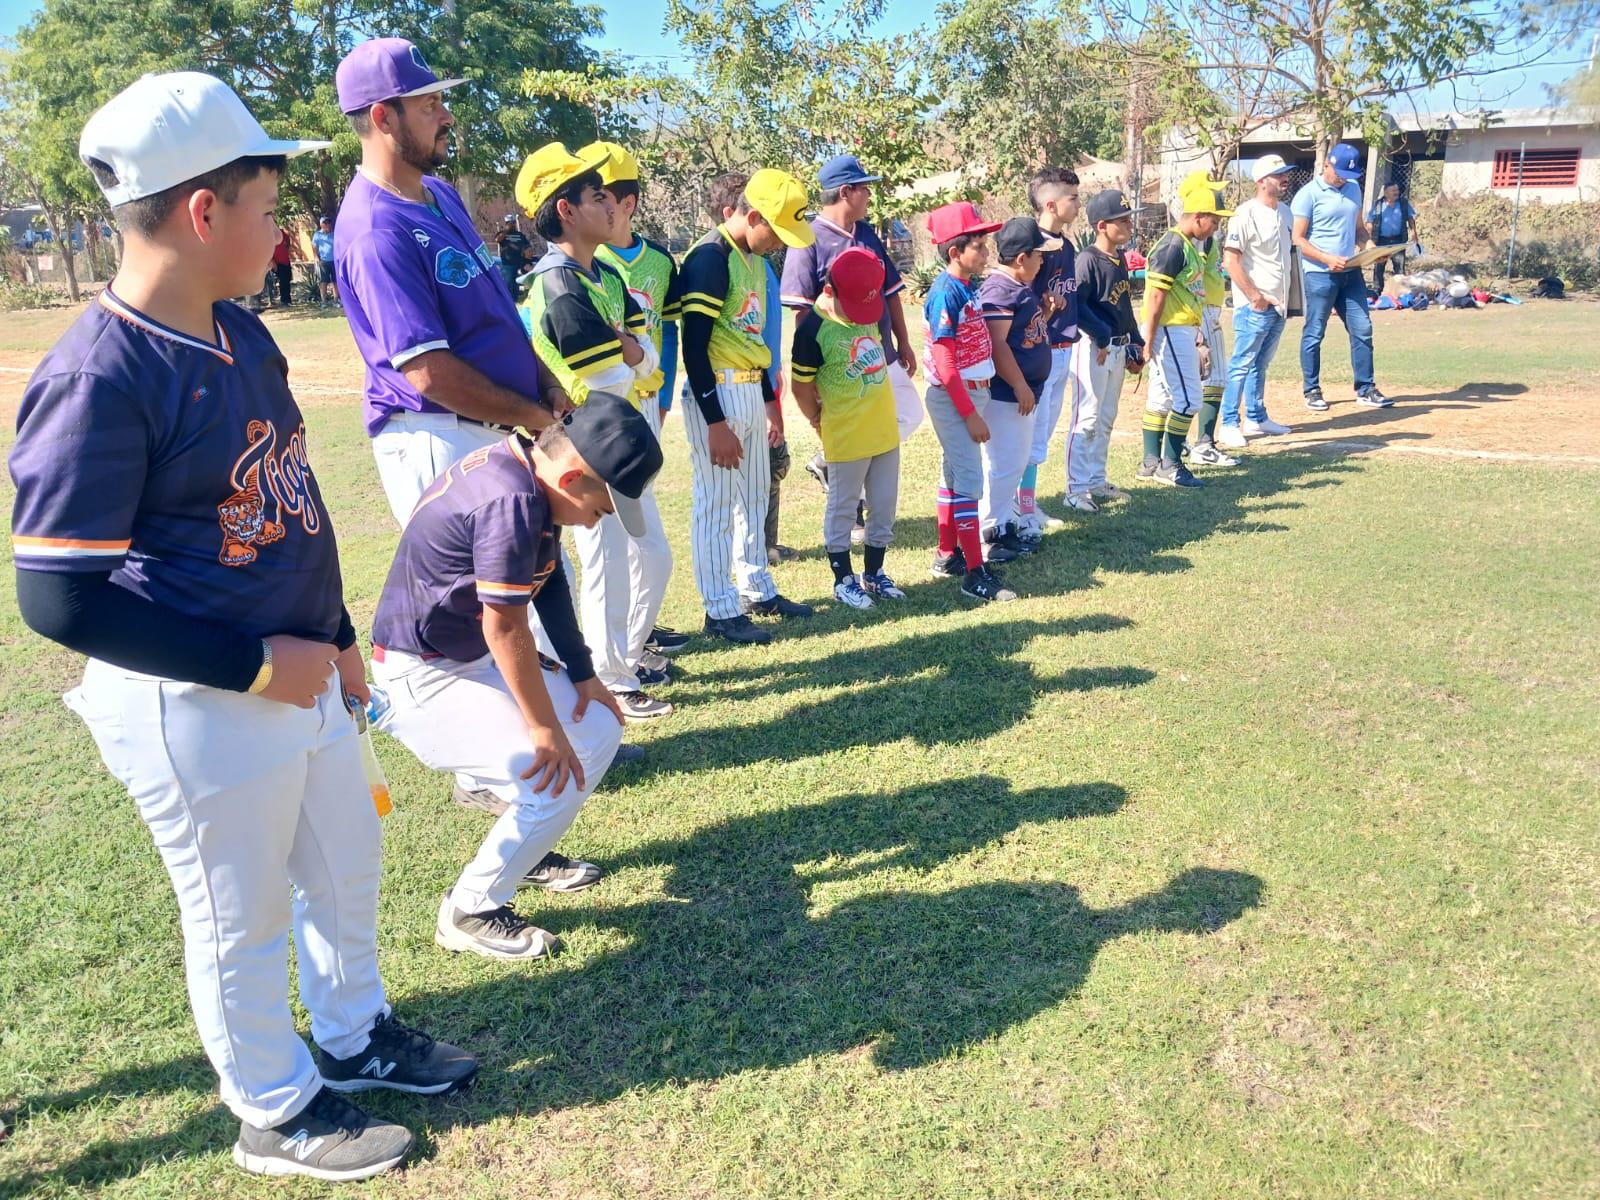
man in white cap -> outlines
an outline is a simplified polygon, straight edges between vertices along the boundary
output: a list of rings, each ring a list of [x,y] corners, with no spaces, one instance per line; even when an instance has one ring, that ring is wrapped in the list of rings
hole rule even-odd
[[[349,324],[366,365],[365,420],[385,492],[396,520],[404,527],[421,492],[457,457],[502,440],[513,427],[542,428],[567,402],[555,378],[541,369],[518,316],[511,291],[454,187],[431,173],[447,160],[453,120],[443,95],[463,80],[437,78],[415,45],[401,38],[378,38],[356,46],[337,68],[338,101],[362,144],[362,163],[343,201],[335,228],[336,276]]]
[[[1224,267],[1232,283],[1234,349],[1228,368],[1217,441],[1223,448],[1245,448],[1248,437],[1289,434],[1291,428],[1269,419],[1264,401],[1265,375],[1281,338],[1289,308],[1301,308],[1299,276],[1293,260],[1293,236],[1288,206],[1282,203],[1287,190],[1290,167],[1280,155],[1268,154],[1257,160],[1252,172],[1256,187],[1255,196],[1239,205],[1230,221],[1224,241]],[[1240,419],[1241,398],[1245,408],[1244,421]]]
[[[33,630],[89,658],[83,681],[66,699],[89,726],[109,770],[128,789],[153,837],[177,896],[191,1008],[226,1105],[242,1121],[233,1159],[253,1173],[360,1180],[399,1165],[413,1141],[405,1127],[369,1117],[340,1093],[378,1087],[441,1095],[472,1080],[476,1060],[394,1019],[378,974],[375,949],[381,836],[349,707],[368,701],[365,670],[343,594],[333,530],[306,452],[303,418],[287,385],[287,363],[259,319],[227,299],[248,292],[263,275],[279,233],[273,215],[286,158],[329,143],[271,140],[225,83],[202,73],[146,75],[93,114],[81,134],[80,155],[103,189],[127,245],[116,278],[45,356],[24,393],[10,465],[16,488],[13,531],[20,611]],[[290,924],[316,1057],[298,1036],[287,998]]]

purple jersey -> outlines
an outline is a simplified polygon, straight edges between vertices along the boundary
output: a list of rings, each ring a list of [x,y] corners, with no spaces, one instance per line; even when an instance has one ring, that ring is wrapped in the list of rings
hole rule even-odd
[[[16,488],[12,535],[17,568],[53,572],[111,572],[111,582],[168,609],[230,626],[250,636],[293,635],[331,642],[342,621],[342,587],[334,535],[308,461],[303,419],[287,384],[287,362],[258,318],[230,302],[214,305],[215,343],[179,333],[128,307],[108,289],[70,327],[40,363],[25,391],[9,465]]]
[[[419,394],[400,372],[406,362],[432,350],[447,349],[500,385],[532,399],[538,395],[539,366],[498,266],[452,186],[434,177],[423,176],[423,183],[436,200],[437,209],[394,196],[358,172],[342,202],[334,234],[336,279],[355,341],[366,364],[365,421],[369,435],[378,433],[394,411],[447,412]]]
[[[977,302],[985,320],[999,320],[1011,322],[1005,340],[1030,388],[1037,392],[1049,378],[1052,362],[1046,317],[1037,295],[1030,285],[1018,282],[1002,271],[996,270],[985,276],[977,291]],[[997,371],[991,384],[991,399],[1015,404],[1016,396],[1010,384]]]
[[[1063,235],[1063,245],[1059,250],[1042,252],[1042,266],[1032,286],[1039,298],[1053,293],[1065,301],[1065,305],[1049,318],[1048,327],[1049,344],[1053,347],[1060,347],[1075,341],[1079,337],[1078,319],[1076,255],[1070,241]]]
[[[481,626],[483,604],[526,605],[555,577],[554,589],[567,590],[560,564],[558,536],[543,488],[531,471],[524,450],[514,437],[472,452],[451,465],[422,495],[403,533],[375,613],[372,637],[374,645],[422,656],[436,655],[458,661],[472,661],[490,653]],[[587,661],[573,663],[569,646],[583,644],[575,629],[551,628],[547,620],[547,632],[576,679],[593,675]]]
[[[885,265],[885,279],[882,291],[885,297],[897,294],[904,286],[901,274],[878,235],[867,221],[860,221],[849,231],[818,215],[810,223],[816,239],[811,246],[785,251],[780,293],[783,305],[808,312],[827,281],[827,272],[833,261],[845,250],[859,245],[873,252]],[[893,359],[897,354],[887,307],[880,323],[881,341]]]

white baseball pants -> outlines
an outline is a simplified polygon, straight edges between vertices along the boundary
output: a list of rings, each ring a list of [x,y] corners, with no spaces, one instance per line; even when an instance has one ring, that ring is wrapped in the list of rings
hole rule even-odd
[[[1227,355],[1225,338],[1222,326],[1220,307],[1203,307],[1201,330],[1207,345],[1209,356],[1209,369],[1204,375],[1202,385],[1203,402],[1220,404],[1225,390],[1229,360]]]
[[[392,416],[372,439],[372,447],[382,485],[397,523],[403,528],[422,493],[450,464],[471,451],[493,444],[505,437],[505,433],[476,422],[464,420],[451,413],[398,412]]]
[[[288,934],[292,924],[298,956],[300,996],[311,1017],[312,1038],[331,1055],[345,1059],[365,1050],[374,1021],[389,1011],[376,963],[376,921],[381,852],[380,826],[363,770],[358,741],[335,675],[314,709],[306,710],[255,696],[135,673],[90,658],[82,683],[65,701],[89,726],[109,771],[127,788],[155,842],[177,896],[190,1004],[203,1046],[220,1080],[221,1098],[233,1114],[255,1127],[269,1127],[296,1116],[323,1086],[311,1055],[296,1031],[288,1000]]]
[[[981,446],[985,473],[985,484],[980,506],[980,526],[984,534],[1015,520],[1017,516],[1017,488],[1028,465],[1033,436],[1035,408],[1025,416],[1021,415],[1015,402],[1003,402],[992,399],[982,416],[990,431],[990,439]]]
[[[692,479],[691,525],[694,575],[708,616],[721,620],[741,614],[740,597],[765,601],[778,593],[768,566],[764,530],[770,484],[765,404],[760,384],[722,382],[716,385],[726,421],[740,441],[744,456],[735,468],[721,468],[710,460],[708,428],[697,404],[691,400],[683,405],[685,428],[689,444]]]
[[[912,378],[896,359],[889,364],[889,379],[894,396],[899,437],[902,444],[912,435],[922,422],[924,415],[924,404]]]
[[[596,675],[607,688],[615,692],[639,691],[636,674],[639,658],[663,603],[672,568],[672,555],[651,487],[641,497],[647,532],[638,539],[631,537],[613,514],[605,517],[592,528],[577,527],[573,530],[575,546],[581,565],[579,612],[586,645],[590,650]]]
[[[1062,413],[1070,372],[1072,346],[1052,347],[1052,365],[1050,374],[1038,392],[1028,465],[1038,467],[1048,460],[1050,442]],[[1044,514],[1037,510],[1030,514],[1021,514],[1019,495],[1018,520],[1023,531],[1041,532],[1044,527]]]
[[[542,678],[561,726],[584,768],[585,786],[570,781],[559,794],[537,789],[520,775],[532,765],[533,751],[521,711],[490,655],[468,662],[420,658],[386,648],[383,660],[372,663],[375,680],[389,693],[392,708],[380,728],[404,743],[428,768],[453,772],[462,788],[488,790],[509,804],[454,884],[452,902],[459,911],[470,913],[486,911],[510,902],[522,877],[545,856],[572,824],[583,803],[604,776],[621,741],[622,725],[605,706],[592,702],[580,721],[571,719],[579,696],[565,669],[544,669]]]
[[[1069,414],[1066,466],[1066,486],[1068,494],[1088,494],[1092,489],[1107,485],[1106,469],[1110,442],[1126,372],[1126,347],[1121,345],[1108,346],[1104,364],[1097,362],[1098,351],[1091,338],[1083,337],[1072,349],[1068,410]]]
[[[1158,326],[1148,353],[1150,378],[1146,406],[1147,412],[1164,415],[1170,413],[1185,416],[1197,413],[1202,402],[1200,369],[1196,326]]]

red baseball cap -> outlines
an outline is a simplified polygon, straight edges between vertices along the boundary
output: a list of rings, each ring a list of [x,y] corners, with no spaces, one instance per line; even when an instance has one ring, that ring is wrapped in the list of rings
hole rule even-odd
[[[985,234],[995,232],[1001,228],[1002,222],[986,220],[970,201],[961,201],[945,205],[929,213],[925,223],[935,245],[941,245],[965,234]]]
[[[861,246],[852,246],[835,258],[828,269],[828,281],[832,288],[835,301],[842,314],[850,321],[857,324],[875,326],[881,321],[885,307],[883,292],[885,268],[877,254]]]

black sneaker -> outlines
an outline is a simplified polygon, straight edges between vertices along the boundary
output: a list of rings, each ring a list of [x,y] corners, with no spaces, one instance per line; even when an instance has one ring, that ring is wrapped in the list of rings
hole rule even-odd
[[[801,557],[800,552],[786,545],[778,544],[768,549],[768,560],[769,566],[776,566],[782,563],[794,561]]]
[[[299,1114],[273,1127],[261,1129],[242,1123],[232,1154],[235,1163],[245,1171],[264,1176],[300,1175],[333,1182],[362,1180],[398,1167],[414,1143],[412,1133],[401,1125],[375,1119],[327,1087],[323,1087]]]
[[[745,601],[746,613],[764,616],[775,616],[783,618],[800,618],[813,616],[814,611],[812,607],[803,603],[793,601],[776,593],[772,598],[764,600]]]
[[[481,913],[464,913],[454,907],[451,891],[446,890],[436,921],[435,943],[447,950],[479,954],[484,957],[511,960],[549,958],[562,948],[559,939],[522,918],[507,904]]]
[[[1391,407],[1394,402],[1379,391],[1375,386],[1359,394],[1356,403],[1362,406],[1372,408],[1384,408]]]
[[[1015,522],[1009,522],[1004,528],[1001,544],[1012,550],[1019,556],[1023,556],[1033,553],[1037,546],[1023,537],[1019,525]]]
[[[629,765],[643,761],[646,757],[646,752],[643,747],[628,743],[624,743],[619,746],[612,759],[611,766]]]
[[[468,790],[457,784],[453,787],[452,798],[459,806],[486,812],[496,816],[503,814],[509,807],[509,803],[501,799],[492,792],[484,789]]]
[[[1007,544],[1004,539],[1004,530],[998,528],[989,532],[994,536],[985,536],[985,562],[1004,563],[1009,562],[1019,557],[1021,552]]]
[[[1158,482],[1171,486],[1190,488],[1198,488],[1204,485],[1199,481],[1182,462],[1172,463],[1162,460],[1153,478]]]
[[[1311,410],[1320,412],[1329,410],[1329,405],[1319,387],[1305,393],[1304,400],[1306,407]]]
[[[704,630],[706,634],[741,644],[769,644],[772,639],[769,632],[755,625],[748,616],[742,615],[726,618],[714,618],[708,615],[705,619]]]
[[[1136,477],[1148,479],[1154,477],[1160,465],[1160,460],[1157,456],[1146,455],[1136,473]]]
[[[634,673],[641,687],[660,687],[669,685],[671,681],[670,673],[663,669],[655,669],[641,665]]]
[[[670,656],[685,648],[691,640],[689,635],[681,633],[664,626],[656,626],[652,630],[644,648],[659,654]]]
[[[968,572],[964,578],[961,589],[962,594],[986,602],[1006,602],[1018,600],[1017,594],[1006,586],[1001,579],[986,568]]]
[[[316,1053],[318,1070],[327,1086],[341,1093],[379,1088],[392,1089],[416,1094],[437,1095],[458,1091],[468,1086],[478,1071],[478,1061],[462,1049],[440,1041],[399,1021],[393,1014],[379,1017],[373,1028],[367,1048],[353,1057],[337,1060],[318,1047]]]
[[[557,893],[568,893],[582,890],[600,882],[604,875],[602,869],[594,864],[569,858],[555,850],[551,851],[523,876],[522,884]]]
[[[950,555],[936,554],[929,568],[929,575],[936,578],[962,578],[967,572],[967,565],[962,551],[958,546]]]

